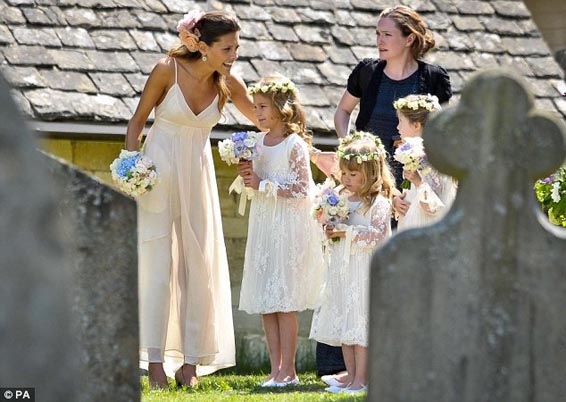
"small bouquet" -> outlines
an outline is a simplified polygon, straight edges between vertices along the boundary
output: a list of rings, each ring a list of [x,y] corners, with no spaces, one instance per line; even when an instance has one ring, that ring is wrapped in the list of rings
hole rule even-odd
[[[312,214],[315,219],[322,225],[335,227],[340,224],[346,223],[349,215],[349,202],[346,195],[338,193],[335,182],[331,179],[327,178],[322,184],[317,184],[317,192],[315,196],[315,202]]]
[[[424,149],[422,137],[410,137],[404,139],[404,143],[395,150],[394,159],[403,164],[403,169],[414,172],[418,171],[424,173],[429,166]],[[409,189],[411,184],[407,179],[404,179],[401,185],[402,189]]]
[[[536,196],[541,205],[543,210],[547,212],[550,222],[558,226],[566,227],[566,165],[563,165],[557,172],[546,178],[539,180],[535,183],[535,190]]]
[[[155,165],[148,157],[144,156],[138,151],[132,151],[122,150],[117,158],[111,163],[110,168],[113,182],[123,192],[130,196],[137,197],[151,190],[157,182],[157,173]]]
[[[238,163],[242,160],[251,160],[256,159],[259,155],[259,148],[258,143],[259,133],[250,131],[246,132],[245,131],[233,133],[230,138],[219,142],[218,147],[221,159],[229,165]]]

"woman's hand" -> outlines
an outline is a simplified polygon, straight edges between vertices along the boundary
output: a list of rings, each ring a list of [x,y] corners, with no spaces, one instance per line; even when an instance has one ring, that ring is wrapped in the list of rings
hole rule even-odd
[[[346,232],[344,231],[335,230],[334,226],[326,226],[325,229],[325,233],[327,238],[331,239],[336,238],[343,238],[346,236]]]
[[[403,170],[403,177],[408,180],[412,183],[417,187],[419,187],[422,182],[422,180],[420,174],[416,171]]]
[[[328,177],[331,177],[337,174],[338,170],[338,163],[335,152],[325,152],[319,151],[315,156],[313,161],[318,168]]]
[[[396,212],[401,216],[405,216],[411,204],[410,202],[404,200],[406,194],[405,192],[400,195],[394,196],[393,199],[393,206]]]
[[[240,161],[238,164],[238,174],[243,177],[253,172],[253,165],[251,161]]]

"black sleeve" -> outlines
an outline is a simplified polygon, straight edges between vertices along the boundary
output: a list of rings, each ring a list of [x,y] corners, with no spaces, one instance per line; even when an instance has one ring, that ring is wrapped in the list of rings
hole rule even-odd
[[[443,67],[437,66],[434,76],[435,76],[435,81],[434,94],[438,97],[441,104],[448,102],[452,95],[452,91],[451,87],[450,78],[447,71]]]
[[[351,73],[348,79],[347,86],[347,90],[353,97],[361,98],[363,94],[364,90],[363,84],[363,80],[361,79],[362,71],[367,64],[367,60],[365,59],[360,61]]]

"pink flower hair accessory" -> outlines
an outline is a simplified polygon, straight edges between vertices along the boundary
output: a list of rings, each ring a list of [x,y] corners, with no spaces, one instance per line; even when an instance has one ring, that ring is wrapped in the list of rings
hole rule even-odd
[[[185,31],[191,32],[200,19],[204,16],[204,12],[196,10],[192,10],[185,14],[182,19],[178,21],[177,28],[178,33]]]
[[[190,52],[194,52],[198,51],[198,43],[200,38],[200,34],[199,30],[195,28],[195,26],[205,13],[201,11],[195,10],[191,10],[190,12],[185,14],[182,19],[178,22],[177,29],[179,33],[179,37],[181,42]]]

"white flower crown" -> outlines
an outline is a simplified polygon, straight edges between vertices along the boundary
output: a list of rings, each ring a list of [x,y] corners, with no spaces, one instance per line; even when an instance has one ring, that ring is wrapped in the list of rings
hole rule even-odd
[[[295,86],[294,83],[287,79],[280,82],[272,82],[264,84],[259,83],[253,84],[248,90],[249,95],[259,94],[265,94],[269,92],[280,92],[285,93],[289,92],[297,96],[298,94],[298,90]]]
[[[419,94],[413,94],[406,97],[400,98],[393,102],[393,105],[396,110],[405,109],[410,109],[416,111],[422,109],[432,112],[440,111],[442,109],[439,103],[438,97],[430,94],[423,95]]]
[[[368,161],[374,160],[378,160],[384,157],[386,151],[379,137],[367,132],[358,131],[339,139],[339,145],[337,151],[337,155],[338,157],[346,160],[355,159],[358,164]],[[359,153],[347,151],[345,150],[350,144],[357,140],[368,140],[374,142],[376,146],[376,150],[371,152]]]

